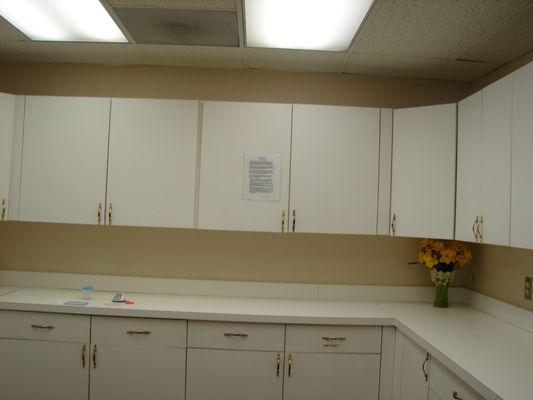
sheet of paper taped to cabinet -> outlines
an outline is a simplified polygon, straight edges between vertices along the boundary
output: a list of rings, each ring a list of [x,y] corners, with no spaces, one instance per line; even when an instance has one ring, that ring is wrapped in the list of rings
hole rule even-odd
[[[244,154],[244,170],[243,191],[242,195],[244,200],[261,201],[280,201],[281,161],[281,153],[244,153]]]

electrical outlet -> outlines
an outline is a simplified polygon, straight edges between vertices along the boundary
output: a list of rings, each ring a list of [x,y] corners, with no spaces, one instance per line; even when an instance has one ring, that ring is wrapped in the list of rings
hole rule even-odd
[[[525,278],[524,291],[524,298],[527,300],[532,300],[533,282],[533,278],[531,277],[527,277]]]

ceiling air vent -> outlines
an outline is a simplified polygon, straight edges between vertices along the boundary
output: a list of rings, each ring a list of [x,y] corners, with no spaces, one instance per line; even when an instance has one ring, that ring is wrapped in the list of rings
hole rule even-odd
[[[141,8],[128,8],[116,7],[115,12],[135,41],[140,44],[156,44],[239,47],[239,38],[237,24],[237,16],[235,11],[171,9]]]

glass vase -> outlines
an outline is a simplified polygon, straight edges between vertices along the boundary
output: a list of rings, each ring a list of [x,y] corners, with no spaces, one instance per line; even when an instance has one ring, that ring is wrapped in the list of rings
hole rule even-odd
[[[436,289],[435,298],[433,304],[434,307],[439,308],[448,308],[448,286],[449,285],[446,284],[442,285],[436,285]]]

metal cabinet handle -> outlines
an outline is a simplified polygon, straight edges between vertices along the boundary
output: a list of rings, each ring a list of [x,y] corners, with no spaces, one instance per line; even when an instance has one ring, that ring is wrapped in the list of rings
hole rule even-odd
[[[294,209],[292,212],[292,232],[295,232],[296,222],[296,212]]]
[[[480,216],[479,217],[479,222],[476,229],[478,236],[479,241],[482,243],[483,241],[483,225],[484,219],[482,215]]]
[[[240,337],[245,338],[249,336],[248,334],[244,333],[240,333],[236,332],[232,333],[233,332],[228,332],[223,334],[225,335],[223,336],[230,337]]]
[[[6,200],[4,199],[2,199],[1,208],[1,216],[0,221],[5,221],[6,211]]]
[[[397,217],[396,219],[396,214],[393,214],[393,217],[391,222],[392,234],[394,237],[396,234],[396,223]]]
[[[98,204],[97,215],[97,219],[98,225],[101,225],[102,209],[102,203],[100,203]]]
[[[466,399],[462,396],[457,393],[459,392],[453,391],[453,398],[457,400],[464,400]]]
[[[51,330],[55,329],[55,327],[50,325],[42,325],[32,324],[31,327],[36,329]]]
[[[95,344],[93,348],[93,352],[92,356],[93,360],[93,369],[96,369],[97,363],[97,345]]]
[[[422,369],[426,383],[428,381],[429,375],[427,371],[426,370],[426,366],[430,359],[430,355],[431,354],[427,353],[426,357],[422,365]]]
[[[280,354],[277,354],[276,361],[276,376],[279,377],[280,375],[281,359],[281,358]]]
[[[145,331],[133,330],[129,330],[125,333],[132,335],[150,335],[151,333],[151,331]]]
[[[322,337],[322,340],[329,341],[345,341],[346,339],[346,337],[330,336],[326,336]]]
[[[82,352],[81,356],[82,360],[82,367],[85,368],[86,366],[86,345],[84,344],[82,348]]]
[[[284,233],[285,231],[285,219],[286,215],[285,214],[285,210],[282,211],[281,224],[281,232]]]
[[[288,372],[287,376],[290,377],[291,377],[292,373],[292,369],[293,361],[292,355],[289,355],[288,358]]]
[[[109,204],[108,213],[108,225],[112,225],[113,208],[113,207],[112,203]]]
[[[472,227],[472,229],[476,242],[479,240],[478,235],[476,229],[478,225],[479,221],[479,216],[476,216],[475,222],[474,223]]]

